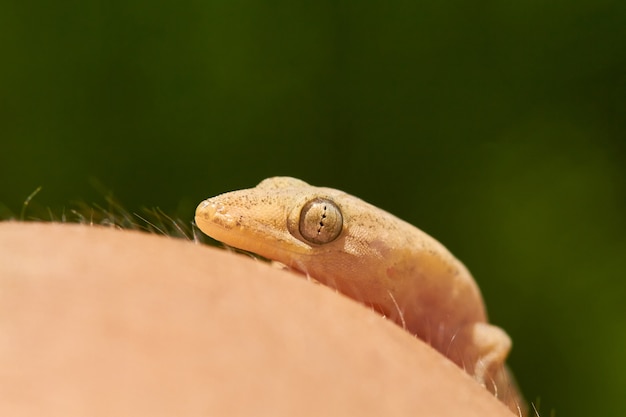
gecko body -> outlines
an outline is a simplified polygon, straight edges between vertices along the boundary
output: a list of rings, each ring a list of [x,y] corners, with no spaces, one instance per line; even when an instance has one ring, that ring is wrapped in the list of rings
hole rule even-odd
[[[510,338],[502,329],[488,323],[484,304],[478,287],[468,270],[440,243],[416,227],[356,197],[335,189],[312,186],[298,179],[287,177],[273,177],[263,181],[254,188],[226,193],[203,201],[196,209],[195,221],[199,228],[209,236],[228,245],[261,255],[309,276],[372,308],[403,327],[412,334],[427,342],[459,366],[503,400],[507,390],[515,391],[503,366],[511,346]]]

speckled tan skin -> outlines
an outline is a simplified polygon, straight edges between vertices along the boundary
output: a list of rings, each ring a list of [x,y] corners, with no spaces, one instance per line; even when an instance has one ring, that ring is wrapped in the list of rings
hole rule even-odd
[[[503,367],[511,345],[510,338],[502,329],[487,323],[484,305],[479,289],[467,269],[441,244],[417,228],[382,210],[344,192],[329,188],[314,187],[300,180],[288,177],[275,177],[264,180],[255,188],[226,193],[203,201],[196,210],[196,223],[204,233],[233,247],[253,252],[286,265],[338,290],[352,298],[374,308],[448,357],[515,410],[519,407],[519,398]],[[309,226],[321,234],[327,229],[333,230],[321,242],[311,243],[315,236],[303,236]],[[311,201],[322,201],[322,207],[307,218],[302,217]]]

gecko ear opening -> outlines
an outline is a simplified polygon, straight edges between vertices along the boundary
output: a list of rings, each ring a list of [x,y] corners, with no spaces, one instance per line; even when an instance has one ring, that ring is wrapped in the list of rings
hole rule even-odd
[[[331,199],[317,197],[308,201],[303,205],[299,215],[298,230],[301,237],[309,243],[320,245],[331,242],[337,238],[341,233],[343,226],[343,217],[340,209]]]

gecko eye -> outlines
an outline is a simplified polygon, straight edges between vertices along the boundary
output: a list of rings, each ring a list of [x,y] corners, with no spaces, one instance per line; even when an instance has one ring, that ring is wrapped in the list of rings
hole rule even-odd
[[[321,198],[315,198],[304,205],[300,213],[299,230],[303,238],[312,243],[319,244],[329,243],[337,238],[341,232],[343,224],[343,218],[339,208],[332,200]]]

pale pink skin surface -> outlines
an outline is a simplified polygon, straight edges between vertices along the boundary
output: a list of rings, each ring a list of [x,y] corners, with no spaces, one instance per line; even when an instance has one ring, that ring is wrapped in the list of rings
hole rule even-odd
[[[517,409],[520,398],[503,366],[511,346],[510,337],[501,329],[487,323],[485,308],[479,289],[469,271],[441,244],[417,228],[378,208],[339,190],[311,186],[297,179],[286,177],[274,177],[263,181],[255,188],[226,193],[203,201],[196,210],[196,223],[201,230],[215,239],[237,248],[249,251],[279,262],[305,274],[380,312],[441,352],[493,392],[513,409]],[[301,213],[306,204],[317,199],[336,206],[342,217],[313,218],[312,226],[333,227],[332,222],[338,222],[341,233],[329,242],[313,243],[301,233]]]
[[[324,287],[245,256],[161,236],[84,225],[0,222],[0,329],[0,416],[90,416],[253,415],[257,416],[342,415],[512,416],[511,412],[461,370],[425,344],[368,309]]]

